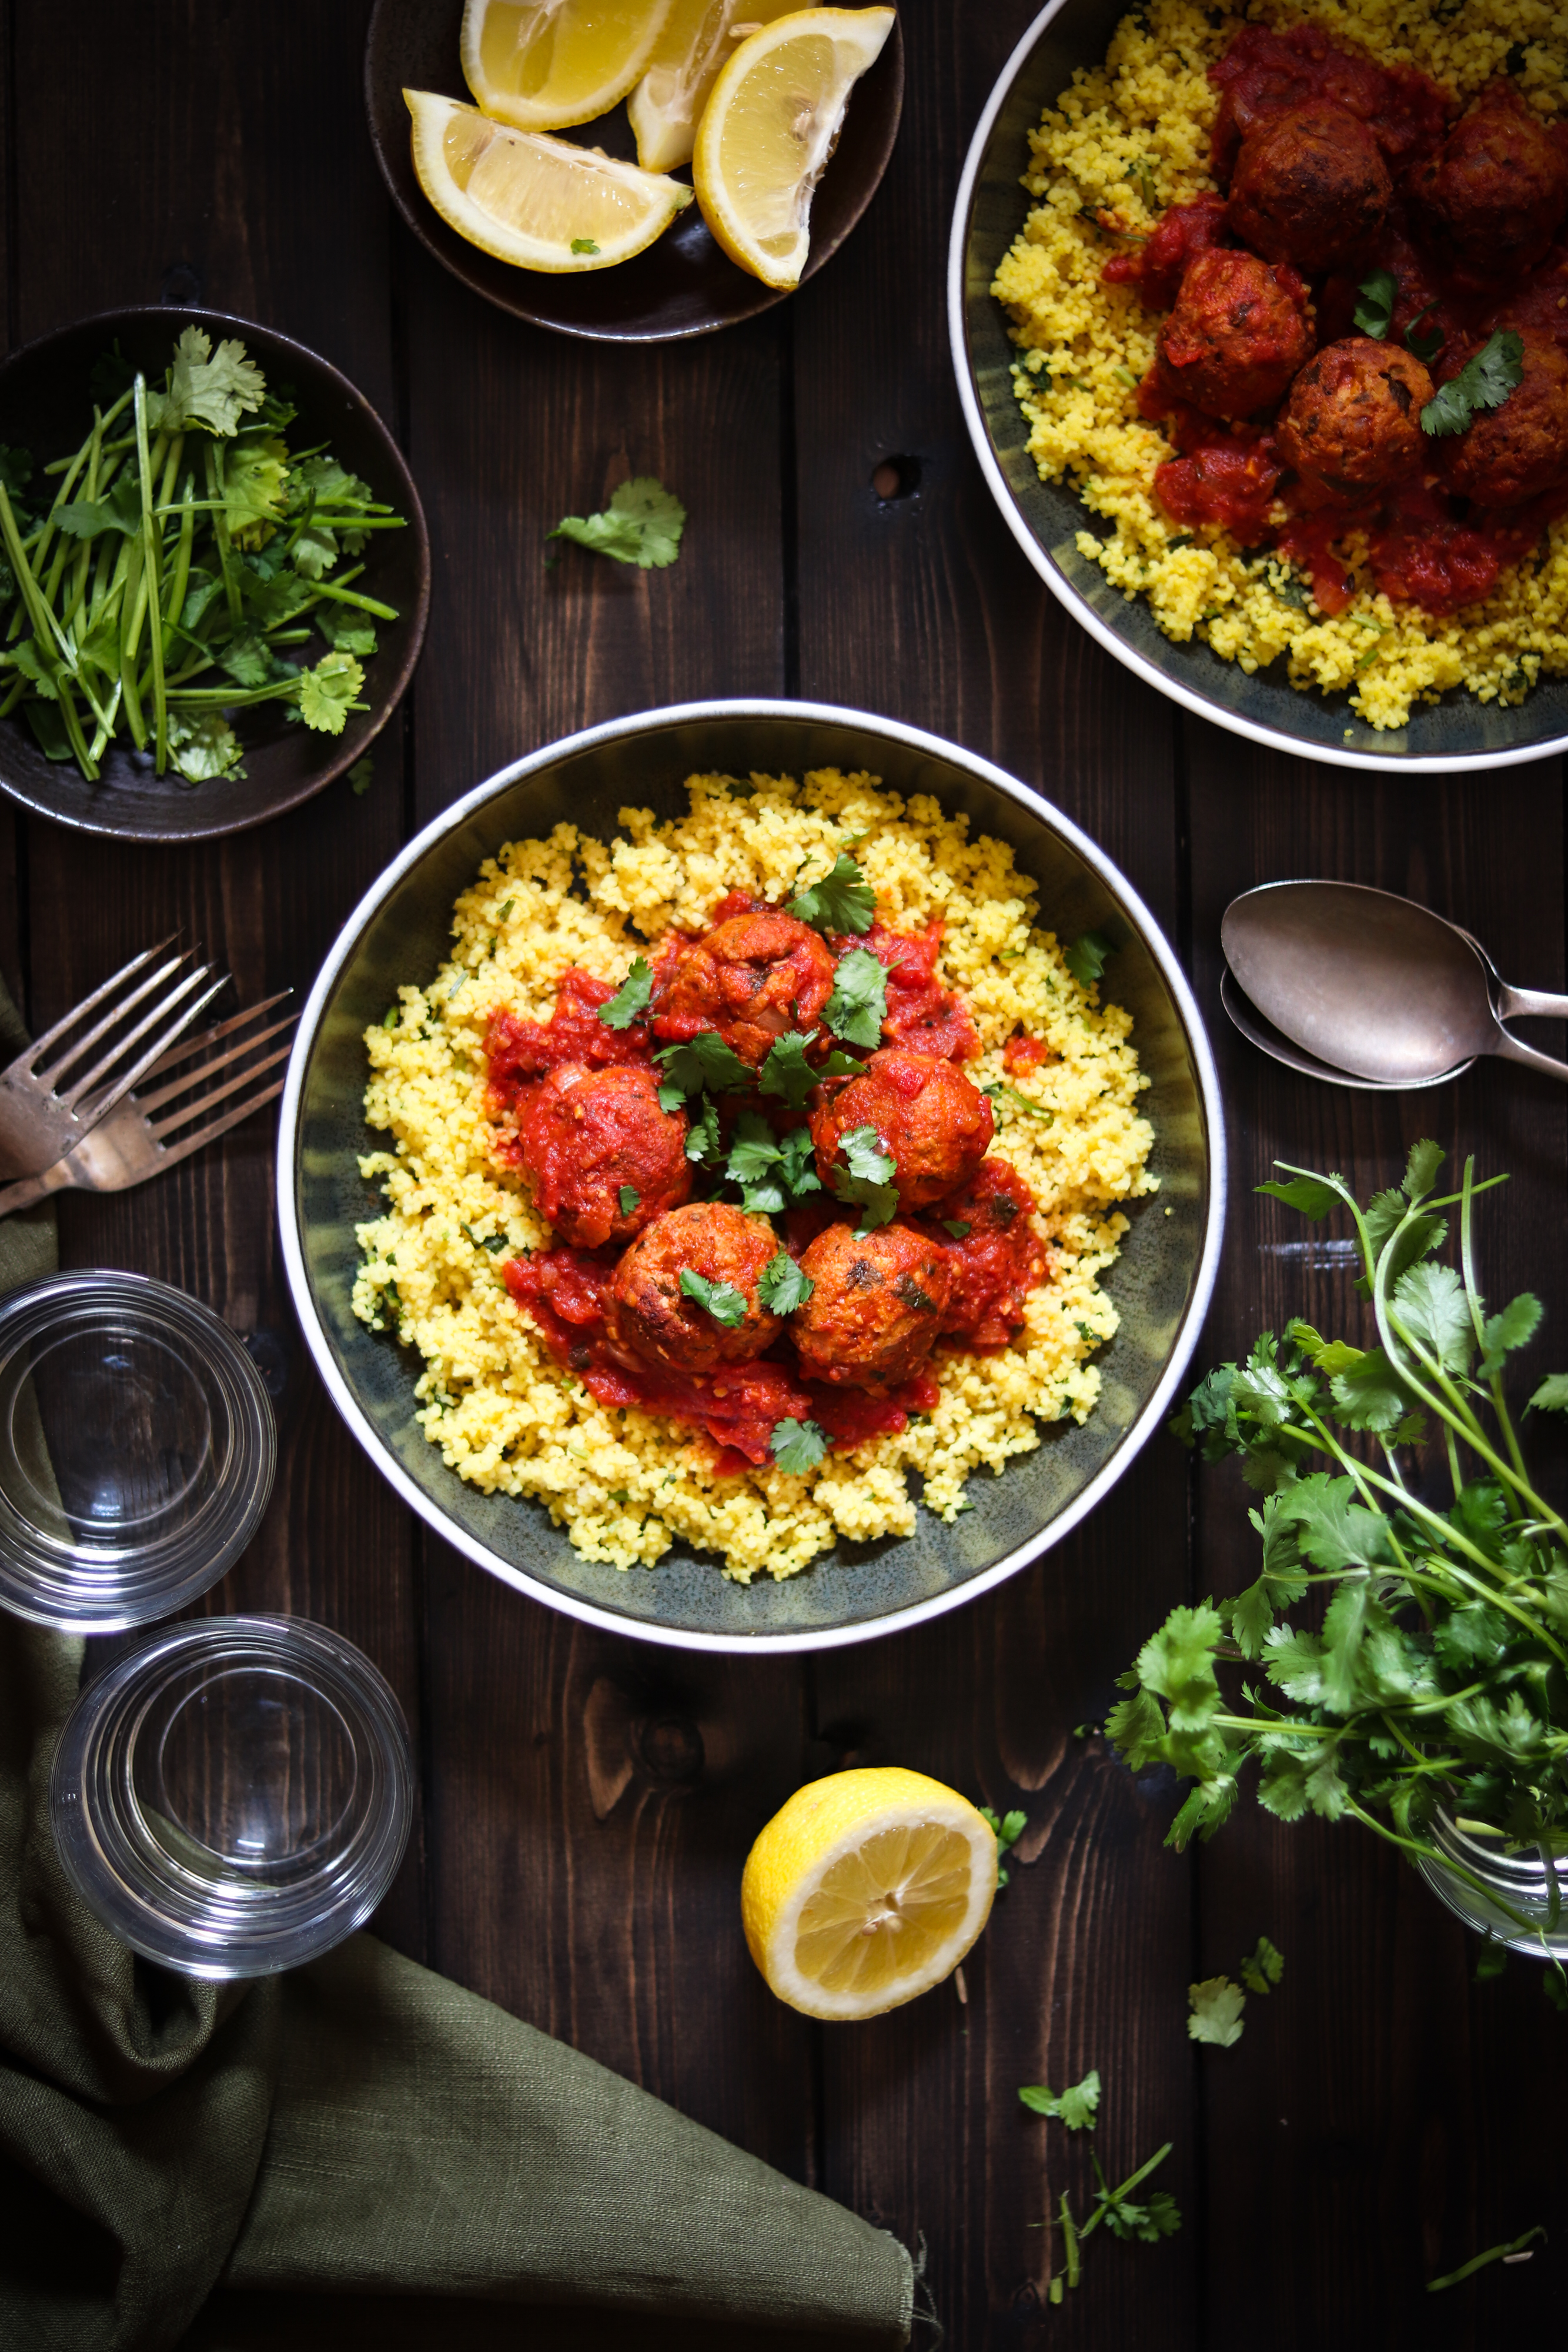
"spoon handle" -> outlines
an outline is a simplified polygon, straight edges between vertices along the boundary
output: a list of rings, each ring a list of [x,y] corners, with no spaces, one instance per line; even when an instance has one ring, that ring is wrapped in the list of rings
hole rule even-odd
[[[1568,1064],[1542,1053],[1514,1036],[1500,1024],[1497,1031],[1498,1042],[1494,1050],[1500,1057],[1507,1058],[1551,1076],[1568,1081]]]
[[[1505,983],[1499,983],[1494,1003],[1500,1018],[1505,1020],[1511,1017],[1534,1017],[1568,1020],[1568,995],[1519,989]]]

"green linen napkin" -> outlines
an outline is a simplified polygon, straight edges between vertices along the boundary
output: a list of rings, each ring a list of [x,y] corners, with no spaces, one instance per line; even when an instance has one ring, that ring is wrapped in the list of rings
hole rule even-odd
[[[57,1733],[78,1690],[84,1644],[0,1616],[0,2346],[24,2352],[160,2352],[192,2329],[204,2344],[231,2341],[211,2314],[276,2295],[295,2342],[299,2294],[427,2298],[432,2317],[456,2298],[620,2314],[619,2341],[689,2326],[688,2342],[733,2342],[733,2329],[771,2328],[869,2350],[908,2342],[913,2294],[911,2260],[896,2241],[708,2132],[582,2055],[361,1934],[311,1967],[249,1985],[205,1986],[141,1961],[95,1920],[64,1877],[47,1820],[47,1780]],[[0,1291],[55,1266],[54,1210],[48,1206],[0,1222]],[[0,1061],[24,1041],[0,982]],[[468,2342],[448,2317],[425,2342]]]

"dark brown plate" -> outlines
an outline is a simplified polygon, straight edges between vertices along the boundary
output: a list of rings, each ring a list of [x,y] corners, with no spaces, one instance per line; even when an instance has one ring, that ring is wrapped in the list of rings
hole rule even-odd
[[[297,805],[320,790],[359,759],[384,725],[407,686],[424,638],[432,572],[426,527],[415,486],[394,440],[369,404],[344,375],[308,348],[261,326],[209,310],[160,306],[121,310],[84,320],[21,348],[0,365],[0,441],[29,449],[38,466],[78,446],[90,427],[89,371],[117,341],[124,357],[161,384],[179,333],[193,324],[213,338],[238,337],[274,388],[287,389],[300,411],[290,437],[301,449],[321,442],[408,521],[406,530],[373,533],[359,586],[401,614],[395,624],[378,624],[379,652],[366,663],[365,711],[351,713],[341,737],[331,737],[281,720],[264,709],[235,722],[246,749],[243,776],[189,785],[172,774],[157,777],[150,753],[137,754],[126,740],[106,753],[98,783],[87,782],[73,761],[51,762],[19,714],[0,721],[0,791],[40,816],[88,832],[146,841],[191,841],[244,830]]]
[[[404,220],[433,255],[469,288],[514,315],[562,333],[611,341],[661,341],[704,334],[756,315],[786,298],[730,262],[693,204],[645,252],[611,269],[560,275],[526,270],[486,254],[453,230],[425,200],[413,172],[405,86],[473,101],[458,63],[463,0],[376,0],[366,46],[365,90],[371,136],[387,186]],[[904,61],[901,28],[896,21],[880,58],[852,91],[836,149],[814,196],[807,279],[823,267],[858,224],[883,175],[896,136],[903,103]],[[600,120],[558,134],[634,163],[635,144],[623,105]]]

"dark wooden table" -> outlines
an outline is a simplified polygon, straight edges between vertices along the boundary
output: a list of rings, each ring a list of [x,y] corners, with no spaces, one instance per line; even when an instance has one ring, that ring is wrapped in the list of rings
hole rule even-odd
[[[279,1390],[282,1470],[263,1532],[211,1605],[304,1612],[362,1643],[398,1687],[418,1740],[423,1811],[409,1862],[378,1923],[390,1939],[929,2251],[929,2278],[953,2347],[1483,2347],[1556,2314],[1568,2220],[1555,2160],[1568,2033],[1528,1961],[1478,1987],[1474,1944],[1389,1853],[1355,1828],[1277,1827],[1249,1799],[1216,1843],[1181,1860],[1162,1848],[1173,1788],[1134,1781],[1096,1735],[1118,1673],[1173,1602],[1249,1580],[1253,1544],[1233,1470],[1192,1476],[1176,1443],[1157,1438],[1094,1519],[1030,1574],[921,1633],[775,1664],[682,1655],[586,1630],[494,1584],[426,1534],[382,1486],[320,1391],[293,1324],[277,1250],[269,1122],[261,1118],[152,1186],[60,1210],[64,1261],[139,1267],[186,1286],[256,1340]],[[205,850],[125,849],[0,813],[5,968],[38,1025],[140,946],[177,925],[229,960],[245,998],[309,980],[348,908],[413,831],[498,764],[595,719],[696,696],[785,692],[858,706],[930,727],[1004,764],[1086,827],[1129,874],[1186,957],[1212,1028],[1229,1108],[1235,1202],[1201,1368],[1297,1311],[1320,1323],[1350,1307],[1346,1275],[1253,1188],[1276,1153],[1385,1183],[1422,1132],[1514,1174],[1484,1245],[1491,1290],[1539,1289],[1553,1319],[1531,1364],[1568,1361],[1564,1095],[1549,1082],[1495,1064],[1436,1094],[1382,1101],[1294,1080],[1229,1034],[1218,1006],[1218,920],[1232,894],[1270,877],[1333,874],[1409,892],[1472,926],[1521,982],[1563,985],[1563,775],[1555,761],[1470,778],[1377,777],[1274,758],[1179,715],[1096,648],[1046,594],[994,511],[965,439],[946,350],[943,278],[953,194],[970,128],[1035,0],[907,0],[908,104],[891,172],[863,226],[818,281],[756,323],[682,347],[603,350],[531,331],[467,294],[402,231],[373,168],[359,91],[367,0],[55,5],[4,0],[6,331],[12,343],[113,304],[193,299],[277,325],[344,367],[402,436],[432,524],[435,597],[426,655],[362,799],[341,782],[289,819]],[[797,1783],[845,1763],[896,1759],[1030,1818],[1011,1884],[967,1969],[967,2007],[946,1988],[881,2021],[829,2031],[774,2003],[740,1941],[737,1883],[748,1840]],[[1096,2242],[1082,2292],[1051,2310],[1049,2211],[1088,2156],[1019,2108],[1015,2087],[1093,2066],[1107,2084],[1097,2147],[1115,2175],[1166,2140],[1184,2229],[1159,2249]],[[546,570],[543,532],[650,471],[680,491],[691,513],[680,562],[648,575],[576,554]],[[1184,2031],[1188,1979],[1233,1969],[1261,1930],[1284,1949],[1286,1979],[1230,2052],[1197,2050]],[[1430,2302],[1424,2280],[1538,2221],[1555,2232],[1545,2253]],[[378,2312],[382,2343],[517,2343],[518,2322]],[[293,2341],[340,2344],[346,2316],[289,2310]],[[201,2342],[277,2342],[275,2306]],[[872,477],[893,456],[914,493],[884,502]]]

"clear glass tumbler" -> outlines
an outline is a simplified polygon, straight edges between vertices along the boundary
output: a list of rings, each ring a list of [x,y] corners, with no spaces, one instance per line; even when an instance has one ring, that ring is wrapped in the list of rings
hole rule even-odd
[[[82,1693],[62,1732],[53,1769],[50,1800],[55,1834],[66,1868],[86,1902],[113,1932],[144,1956],[194,1978],[223,1979],[263,1976],[319,1956],[360,1926],[384,1895],[402,1859],[413,1815],[413,1776],[406,1724],[395,1696],[370,1660],[342,1637],[305,1620],[257,1616],[202,1619],[162,1629],[116,1661]]]
[[[1443,1859],[1418,1857],[1416,1867],[1433,1892],[1466,1923],[1502,1946],[1542,1959],[1568,1960],[1568,1853],[1530,1846],[1513,1846],[1489,1825],[1456,1818],[1440,1806],[1434,1806],[1424,1827]]]
[[[47,1277],[0,1299],[0,1606],[44,1625],[95,1632],[121,1630],[171,1615],[217,1582],[249,1541],[267,1507],[275,1474],[277,1434],[262,1378],[236,1337],[215,1314],[181,1291],[139,1274],[87,1270]]]

